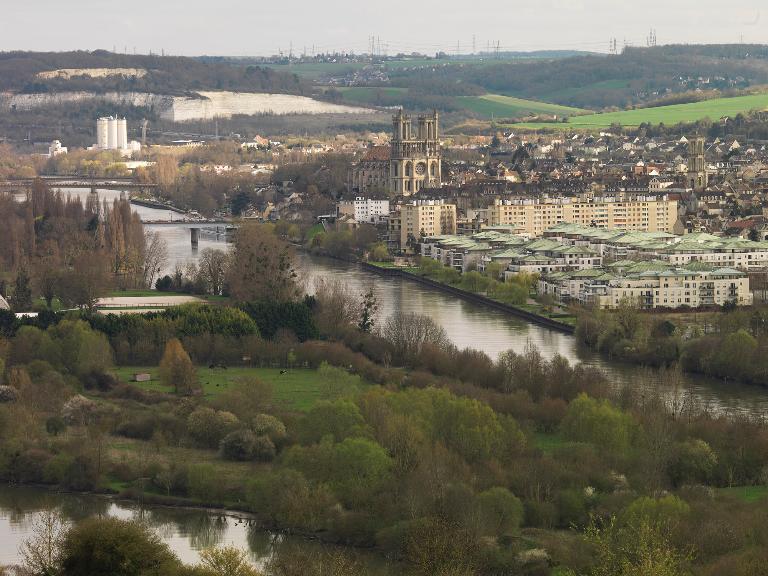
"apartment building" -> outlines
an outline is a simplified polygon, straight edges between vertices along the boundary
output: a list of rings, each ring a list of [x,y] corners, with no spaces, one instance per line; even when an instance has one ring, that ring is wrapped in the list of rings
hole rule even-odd
[[[399,218],[395,217],[395,221],[390,226],[390,234],[394,231],[395,227],[399,228],[401,249],[405,249],[411,243],[416,242],[425,237],[457,234],[457,217],[456,204],[446,204],[441,201],[418,201],[401,205]]]
[[[749,289],[749,278],[745,273],[729,268],[722,268],[709,271],[695,271],[687,269],[672,269],[662,272],[644,274],[615,279],[596,290],[590,292],[586,297],[587,302],[601,308],[617,308],[625,298],[642,309],[720,306],[731,303],[741,306],[752,304],[752,295]]]
[[[676,266],[683,266],[690,263],[703,262],[717,268],[733,268],[746,271],[763,269],[768,266],[768,242],[736,238],[720,237],[705,233],[695,233],[683,236],[677,236],[661,232],[629,232],[617,230],[605,230],[564,223],[545,231],[544,235],[546,239],[576,246],[585,246],[609,260],[661,260]]]
[[[668,196],[632,196],[585,198],[553,198],[531,199],[497,200],[489,211],[489,226],[516,226],[529,235],[540,236],[548,229],[561,223],[566,222],[592,227],[628,230],[658,231],[672,233],[678,217],[676,200],[670,200]]]
[[[346,215],[352,216],[358,223],[364,223],[377,224],[388,218],[390,209],[390,205],[389,200],[380,200],[363,197],[357,197],[352,201],[342,201],[337,204],[337,216]]]
[[[714,268],[701,263],[690,264],[685,267],[675,267],[659,261],[653,262],[637,262],[630,265],[619,263],[600,269],[584,270],[573,272],[560,272],[544,275],[539,279],[538,290],[540,294],[552,294],[558,301],[579,303],[606,309],[616,308],[626,301],[642,309],[670,308],[693,308],[724,305],[729,302],[739,306],[751,305],[753,301],[747,273],[730,268]]]

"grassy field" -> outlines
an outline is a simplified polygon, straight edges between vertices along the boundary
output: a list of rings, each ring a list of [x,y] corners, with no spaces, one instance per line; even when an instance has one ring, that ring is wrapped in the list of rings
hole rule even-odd
[[[531,114],[543,114],[563,116],[568,116],[587,113],[586,110],[537,101],[522,99],[503,95],[487,94],[482,96],[457,97],[457,99],[465,109],[487,117],[516,117]]]
[[[583,95],[587,95],[596,91],[603,91],[620,90],[626,88],[629,82],[625,80],[606,80],[579,87],[572,87],[560,90],[556,92],[541,94],[536,95],[543,100],[552,101],[569,99]]]
[[[764,499],[768,494],[768,486],[742,486],[738,487],[723,488],[718,490],[719,493],[737,498],[745,502],[750,503]]]
[[[454,99],[457,106],[485,118],[511,118],[534,114],[542,114],[564,116],[589,113],[589,111],[577,108],[562,106],[545,102],[529,100],[496,94],[488,94],[480,96],[462,96]],[[383,105],[397,103],[398,96],[406,96],[408,90],[404,88],[382,87],[343,87],[338,89],[343,93],[345,102],[373,105]],[[381,97],[386,98],[386,102],[381,102]]]
[[[342,87],[337,89],[344,95],[345,101],[375,105],[379,103],[379,95],[390,98],[395,98],[408,92],[406,88],[382,87]]]
[[[693,122],[706,118],[717,121],[724,116],[733,116],[753,110],[763,110],[768,109],[768,93],[708,100],[700,102],[659,107],[570,117],[567,124],[532,123],[515,124],[510,126],[518,128],[541,129],[577,129],[581,128],[586,129],[604,128],[614,124],[631,127],[644,123],[672,125],[683,122]]]
[[[559,434],[551,434],[539,432],[535,433],[533,438],[535,446],[543,452],[549,454],[557,449],[561,448],[567,444],[567,441],[562,438]]]
[[[198,367],[198,377],[206,396],[212,397],[225,390],[240,378],[257,378],[273,385],[273,399],[283,404],[287,409],[308,410],[316,402],[327,397],[329,388],[333,383],[317,370],[297,368],[288,370],[282,375],[282,369],[233,367],[227,369]],[[129,382],[135,373],[148,373],[152,375],[152,382],[138,383],[136,385],[146,390],[167,392],[170,390],[160,382],[158,367],[140,367],[122,366],[113,370],[122,381]]]

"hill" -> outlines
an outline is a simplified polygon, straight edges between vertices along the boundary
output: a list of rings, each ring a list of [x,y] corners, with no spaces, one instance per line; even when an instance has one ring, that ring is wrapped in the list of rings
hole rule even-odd
[[[713,121],[717,121],[724,116],[732,117],[752,111],[768,109],[768,92],[745,96],[713,99],[687,104],[683,104],[580,116],[570,116],[567,123],[531,123],[513,124],[521,128],[542,128],[565,129],[581,128],[590,129],[605,128],[615,124],[627,127],[635,127],[644,124],[658,125],[659,124],[672,125],[680,123],[690,123],[707,118]]]
[[[103,51],[57,53],[10,52],[0,53],[0,90],[21,93],[46,93],[68,91],[107,92],[143,92],[167,95],[181,95],[203,90],[274,93],[305,95],[312,90],[294,74],[257,66],[237,66],[220,62],[206,62],[195,58],[148,55],[126,55]],[[104,72],[120,68],[120,73],[112,74]]]
[[[507,118],[538,114],[568,116],[587,113],[587,110],[544,102],[535,101],[494,94],[487,94],[480,96],[462,96],[457,98],[464,108],[485,117]]]
[[[532,115],[548,115],[567,116],[588,113],[587,110],[553,104],[546,102],[536,101],[495,94],[452,96],[435,95],[430,97],[427,90],[411,89],[396,87],[345,87],[337,89],[344,103],[388,107],[400,106],[410,109],[427,108],[431,102],[434,107],[443,111],[458,112],[463,111],[482,118],[500,118],[504,119],[519,118]]]
[[[408,86],[411,82],[440,81],[449,86],[473,86],[491,94],[499,94],[581,108],[600,109],[648,103],[674,95],[700,90],[718,90],[725,92],[743,89],[768,82],[768,45],[725,45],[679,46],[674,45],[649,48],[627,48],[619,55],[588,54],[565,58],[494,62],[487,62],[482,66],[470,64],[431,70],[391,72],[392,86]]]

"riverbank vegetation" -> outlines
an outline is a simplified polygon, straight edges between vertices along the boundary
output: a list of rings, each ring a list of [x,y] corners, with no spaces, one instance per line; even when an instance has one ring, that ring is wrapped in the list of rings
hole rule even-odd
[[[671,366],[679,364],[684,371],[730,380],[735,380],[763,386],[768,386],[768,360],[764,352],[768,341],[768,307],[760,304],[746,308],[728,307],[723,311],[658,315],[644,314],[627,302],[616,311],[584,310],[580,312],[576,335],[589,347],[618,360],[652,366]]]
[[[66,306],[92,309],[100,296],[114,288],[131,288],[151,286],[159,268],[165,261],[167,250],[157,234],[145,233],[141,222],[127,200],[117,200],[113,204],[99,203],[97,197],[89,198],[85,204],[54,192],[40,179],[33,184],[25,200],[17,203],[11,194],[0,193],[0,221],[4,222],[0,230],[0,295],[6,295],[16,311],[31,311],[35,297],[42,297],[50,310],[54,298]]]
[[[254,513],[259,525],[349,546],[371,548],[397,563],[397,572],[418,575],[576,574],[583,575],[745,575],[768,559],[768,542],[762,529],[768,502],[759,497],[768,471],[768,425],[755,419],[714,414],[692,401],[675,370],[664,370],[657,389],[640,394],[639,387],[614,385],[598,370],[557,357],[547,361],[532,346],[522,354],[509,351],[495,361],[479,350],[458,350],[430,318],[414,313],[378,318],[375,296],[350,293],[340,282],[326,282],[311,299],[303,296],[288,252],[279,246],[265,259],[256,259],[249,239],[272,231],[264,227],[241,237],[235,253],[258,266],[269,281],[252,283],[236,297],[236,307],[187,306],[148,316],[96,316],[74,312],[20,320],[1,315],[0,480],[22,483],[42,483],[74,490],[109,490],[148,502],[225,506]],[[151,382],[128,382],[133,373],[150,373]],[[340,573],[357,575],[354,567]]]
[[[568,310],[557,306],[548,298],[540,298],[536,296],[535,289],[538,275],[522,273],[511,276],[505,280],[500,280],[502,270],[498,264],[489,264],[482,273],[477,270],[470,270],[463,274],[453,267],[445,266],[431,258],[420,258],[418,267],[409,271],[424,277],[471,293],[480,295],[509,306],[534,314],[568,324],[575,324],[575,317]]]

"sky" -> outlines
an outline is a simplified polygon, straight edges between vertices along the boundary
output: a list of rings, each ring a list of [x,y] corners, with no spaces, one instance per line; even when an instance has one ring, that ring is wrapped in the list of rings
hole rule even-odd
[[[0,50],[62,51],[75,49],[189,55],[264,56],[293,50],[293,54],[341,51],[368,52],[372,36],[382,53],[417,52],[429,54],[440,51],[467,53],[484,50],[498,42],[501,50],[573,49],[606,52],[612,37],[621,45],[645,45],[650,29],[655,29],[658,43],[768,43],[768,2],[759,0],[525,0],[311,0],[0,0]]]

